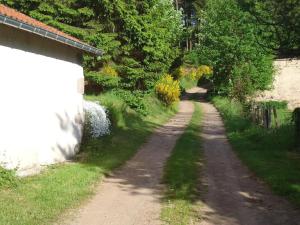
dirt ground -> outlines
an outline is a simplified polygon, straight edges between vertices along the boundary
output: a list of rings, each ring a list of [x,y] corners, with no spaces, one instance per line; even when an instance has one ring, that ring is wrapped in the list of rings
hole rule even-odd
[[[300,212],[296,210],[285,200],[272,194],[270,190],[251,173],[240,161],[234,153],[227,139],[223,123],[219,113],[212,104],[202,101],[201,105],[204,115],[202,127],[202,136],[205,159],[204,184],[206,191],[204,195],[204,205],[201,215],[203,219],[200,225],[300,225]],[[205,89],[198,89],[193,91],[205,92]]]
[[[194,104],[189,101],[181,101],[179,107],[179,113],[165,125],[155,131],[148,141],[141,148],[136,155],[110,177],[106,178],[99,186],[96,191],[96,195],[85,205],[79,211],[73,215],[74,219],[70,220],[66,224],[79,225],[152,225],[161,224],[160,219],[160,204],[162,196],[162,187],[161,182],[164,164],[176,143],[176,140],[180,137],[191,118],[194,110]]]
[[[203,219],[198,225],[300,225],[300,212],[295,209],[283,198],[273,195],[269,188],[255,177],[240,161],[234,153],[227,139],[223,123],[220,115],[212,104],[205,102],[201,97],[200,102],[203,113],[202,132],[202,138],[205,161],[205,167],[201,177],[202,207],[199,217]],[[193,102],[183,100],[180,104],[179,113],[164,126],[158,129],[154,133],[133,158],[111,176],[105,179],[96,190],[96,195],[91,199],[68,220],[67,224],[78,225],[154,225],[161,224],[160,218],[161,202],[163,186],[161,182],[164,164],[180,136],[190,120],[194,110]],[[193,88],[188,95],[198,93],[203,96],[206,90],[199,88]]]

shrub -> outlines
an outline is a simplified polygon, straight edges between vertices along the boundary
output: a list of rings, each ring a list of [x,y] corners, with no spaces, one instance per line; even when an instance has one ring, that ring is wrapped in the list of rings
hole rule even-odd
[[[143,100],[145,96],[145,93],[142,91],[137,91],[139,90],[133,91],[118,89],[119,90],[115,90],[115,95],[120,97],[130,108],[134,110],[138,113],[144,116],[145,116],[149,113],[148,112],[147,108]]]
[[[0,188],[7,187],[15,187],[18,183],[18,178],[16,176],[15,171],[11,170],[7,170],[3,168],[0,165]]]
[[[87,80],[90,84],[94,85],[100,89],[101,91],[105,91],[110,89],[117,88],[119,84],[120,80],[121,79],[117,76],[111,75],[105,75],[104,73],[98,72],[87,72],[85,76]]]
[[[167,74],[168,75],[163,76],[157,83],[155,87],[155,91],[159,99],[165,103],[166,105],[170,105],[179,100],[180,94],[180,88],[179,81],[175,81],[171,75]]]
[[[208,76],[212,74],[212,70],[209,66],[203,65],[202,65],[198,67],[199,68],[193,66],[191,67],[186,67],[182,66],[175,70],[174,74],[173,72],[173,77],[176,79],[180,79],[185,77],[192,80],[198,80],[204,76]]]
[[[100,72],[93,71],[89,72],[86,73],[85,76],[90,85],[86,88],[89,89],[93,89],[92,86],[94,86],[94,89],[100,90],[98,92],[109,90],[115,88],[116,88],[119,86],[120,78],[118,75],[118,73],[113,67],[109,65],[105,65]]]
[[[110,120],[108,119],[106,109],[100,105],[95,102],[85,101],[84,102],[85,121],[84,128],[84,137],[90,136],[93,138],[97,138],[101,136],[103,136],[110,133]]]
[[[185,68],[182,66],[178,67],[175,71],[174,70],[173,77],[177,80],[185,76],[186,74]]]
[[[203,77],[203,76],[210,77],[208,76],[212,75],[213,71],[212,68],[206,65],[202,65],[198,67],[197,70],[197,78],[199,79]]]
[[[102,68],[101,73],[107,76],[116,77],[118,76],[118,73],[113,67],[109,65],[106,65]]]

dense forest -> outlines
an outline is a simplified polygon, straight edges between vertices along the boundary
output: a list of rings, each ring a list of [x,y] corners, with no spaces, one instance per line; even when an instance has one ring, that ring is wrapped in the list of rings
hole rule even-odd
[[[294,57],[300,55],[300,7],[299,0],[177,0],[116,0],[112,1],[104,0],[0,0],[0,2],[7,5],[76,37],[104,51],[104,55],[100,58],[85,56],[84,61],[86,78],[89,82],[92,91],[101,92],[115,89],[117,94],[125,99],[131,107],[144,113],[146,107],[140,104],[140,99],[151,92],[158,80],[167,73],[171,74],[174,79],[179,79],[184,73],[193,73],[192,67],[196,68],[202,65],[208,65],[213,71],[213,75],[207,78],[212,82],[215,92],[233,97],[242,100],[256,91],[268,88],[272,81],[273,73],[272,61],[276,57]],[[165,76],[164,81],[170,82]]]

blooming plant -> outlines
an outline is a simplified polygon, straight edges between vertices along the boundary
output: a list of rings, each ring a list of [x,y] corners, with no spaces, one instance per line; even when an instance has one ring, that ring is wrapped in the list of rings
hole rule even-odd
[[[88,101],[84,101],[84,107],[85,119],[84,132],[94,138],[100,137],[110,133],[110,127],[111,123],[107,115],[107,113],[106,109],[99,104],[95,102]]]
[[[202,65],[198,67],[197,72],[197,76],[199,80],[202,76],[206,75],[204,76],[209,77],[213,72],[212,68],[206,65]]]
[[[118,76],[118,72],[111,66],[109,65],[105,65],[101,71],[101,73],[107,76],[117,77]]]
[[[158,82],[155,87],[156,94],[158,95],[159,99],[163,101],[166,105],[170,105],[175,102],[179,100],[180,94],[180,90],[179,81],[175,81],[171,75],[167,74],[168,75],[163,76]]]

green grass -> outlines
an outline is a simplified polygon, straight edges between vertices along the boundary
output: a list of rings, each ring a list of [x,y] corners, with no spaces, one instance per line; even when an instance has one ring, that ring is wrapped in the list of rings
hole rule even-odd
[[[94,100],[98,100],[109,109],[112,119],[113,126],[112,135],[93,140],[87,140],[82,147],[82,151],[75,163],[52,166],[39,175],[19,180],[17,185],[0,189],[0,224],[19,225],[30,225],[51,224],[58,219],[66,210],[80,205],[82,201],[92,194],[96,183],[100,181],[103,176],[121,165],[127,160],[132,157],[139,147],[143,144],[154,128],[163,123],[175,113],[176,109],[170,109],[165,107],[155,98],[150,96],[144,100],[151,104],[151,111],[149,116],[141,117],[127,107],[122,100],[110,93],[99,96],[86,96],[87,99]],[[6,180],[11,179],[9,175]]]
[[[290,114],[283,111],[280,112],[281,127],[277,129],[266,130],[252,123],[244,114],[240,104],[221,97],[216,97],[212,100],[223,116],[229,139],[234,149],[243,162],[259,177],[267,183],[276,194],[286,197],[297,206],[300,207],[300,154],[293,150],[294,144],[294,129],[288,120]]]
[[[190,89],[197,86],[197,82],[198,82],[197,80],[193,80],[187,77],[184,77],[180,79],[180,83],[181,87],[185,89],[186,90]]]
[[[201,166],[202,155],[201,150],[200,125],[202,116],[199,104],[195,104],[195,111],[191,121],[183,135],[179,138],[173,151],[165,167],[164,183],[166,184],[167,188],[166,194],[161,215],[162,220],[167,224],[174,225],[183,225],[192,224],[199,219],[199,212],[197,212],[200,204],[196,203],[197,197],[197,188]]]

